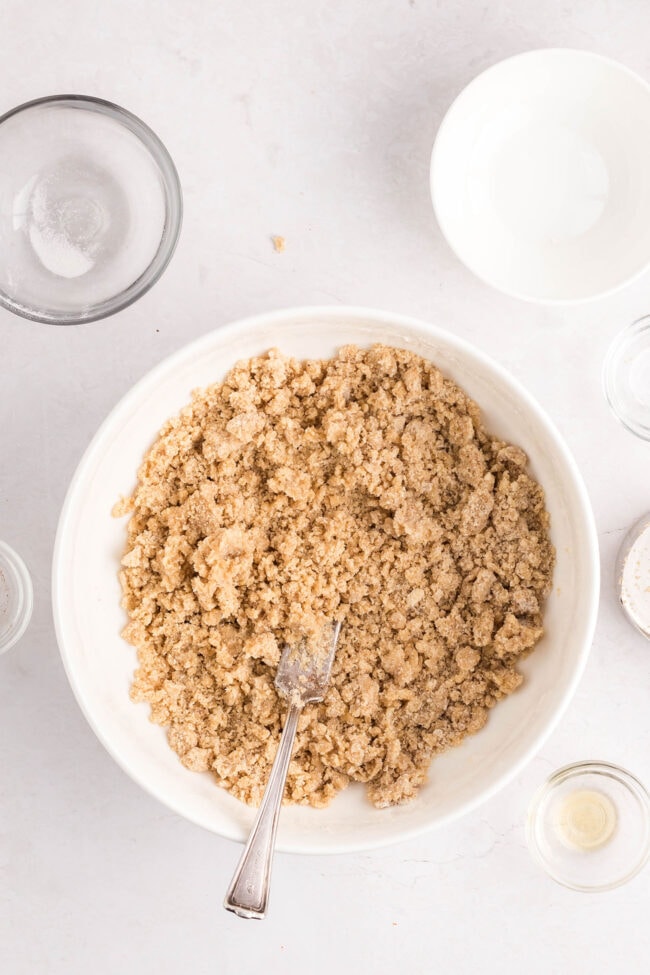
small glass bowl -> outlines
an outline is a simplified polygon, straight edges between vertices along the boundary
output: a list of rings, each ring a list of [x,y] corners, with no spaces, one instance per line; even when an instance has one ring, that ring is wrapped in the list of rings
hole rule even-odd
[[[14,646],[23,635],[31,618],[33,606],[33,592],[30,574],[25,564],[18,554],[4,542],[0,541],[0,655]]]
[[[527,825],[527,841],[533,857],[555,881],[576,891],[591,892],[610,890],[627,882],[643,868],[650,854],[650,797],[641,782],[633,775],[620,767],[604,762],[587,761],[566,766],[555,772],[537,792],[530,806]],[[597,793],[605,805],[614,812],[615,818],[601,844],[588,849],[572,846],[562,834],[561,819],[564,805],[571,794],[583,790],[591,794]]]
[[[60,325],[87,323],[107,317],[131,304],[157,282],[174,252],[182,221],[182,196],[178,175],[169,153],[153,131],[132,113],[101,99],[78,95],[44,97],[16,107],[0,119],[0,305],[29,320]]]
[[[619,333],[611,344],[605,358],[603,368],[603,385],[606,398],[613,413],[627,429],[642,439],[650,440],[650,316],[645,316],[634,322]]]
[[[650,640],[650,589],[647,584],[650,577],[650,512],[648,512],[631,527],[624,539],[617,556],[615,567],[615,585],[621,607],[627,618],[642,635]]]

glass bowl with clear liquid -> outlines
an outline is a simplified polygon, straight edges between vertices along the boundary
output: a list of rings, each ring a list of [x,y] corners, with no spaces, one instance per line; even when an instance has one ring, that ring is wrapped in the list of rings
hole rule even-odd
[[[170,260],[178,239],[182,218],[182,196],[178,175],[169,153],[153,131],[133,114],[107,101],[86,96],[64,95],[39,99],[17,107],[0,118],[0,304],[27,319],[52,324],[75,324],[99,320],[131,304],[157,281]]]

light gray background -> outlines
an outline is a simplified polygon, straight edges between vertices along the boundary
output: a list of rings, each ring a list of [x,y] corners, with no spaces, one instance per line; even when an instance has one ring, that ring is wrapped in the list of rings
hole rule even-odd
[[[145,119],[163,138],[179,168],[185,195],[185,222],[178,252],[160,283],[134,307],[103,323],[68,330],[29,324],[0,311],[0,536],[21,551],[34,576],[36,602],[33,624],[20,645],[0,660],[0,971],[5,975],[109,975],[113,973],[392,972],[598,973],[647,971],[649,870],[623,889],[604,895],[578,895],[554,885],[531,861],[524,842],[525,809],[533,791],[556,765],[595,756],[623,763],[650,784],[650,647],[620,616],[612,591],[612,563],[626,526],[650,507],[650,448],[624,431],[607,412],[600,386],[601,362],[609,341],[622,326],[650,310],[650,277],[607,300],[565,311],[539,309],[503,297],[480,284],[453,258],[435,225],[428,197],[428,159],[437,127],[453,96],[481,69],[508,55],[538,46],[577,46],[613,56],[650,79],[649,8],[645,0],[521,0],[517,2],[406,0],[134,0],[101,4],[80,0],[2,0],[0,8],[0,112],[34,96],[71,91],[94,94],[119,102]],[[593,501],[602,549],[604,599],[589,668],[568,714],[539,757],[498,797],[454,826],[378,853],[318,859],[278,856],[270,918],[261,923],[244,922],[221,910],[222,895],[239,849],[184,822],[143,793],[114,765],[86,725],[66,682],[56,647],[49,603],[50,560],[58,513],[75,464],[99,423],[130,385],[167,354],[200,334],[245,314],[288,305],[331,302],[375,305],[423,317],[453,330],[495,356],[528,386],[555,420],[577,457]],[[286,252],[273,252],[271,234],[286,236]]]

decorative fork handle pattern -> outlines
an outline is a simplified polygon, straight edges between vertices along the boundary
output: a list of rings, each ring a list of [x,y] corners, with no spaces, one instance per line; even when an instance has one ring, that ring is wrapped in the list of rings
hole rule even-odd
[[[275,839],[288,768],[291,758],[298,721],[303,705],[292,703],[289,708],[278,749],[264,795],[247,842],[224,900],[224,907],[241,917],[260,919],[265,917],[268,900]]]

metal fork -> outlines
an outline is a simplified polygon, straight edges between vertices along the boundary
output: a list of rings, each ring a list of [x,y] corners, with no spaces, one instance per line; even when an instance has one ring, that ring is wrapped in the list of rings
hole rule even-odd
[[[328,688],[332,664],[340,630],[340,623],[335,622],[323,632],[322,643],[315,647],[284,647],[275,680],[276,689],[290,704],[280,742],[263,798],[247,842],[224,900],[224,908],[244,918],[263,919],[267,912],[273,855],[280,810],[299,717],[305,705],[322,701]]]

